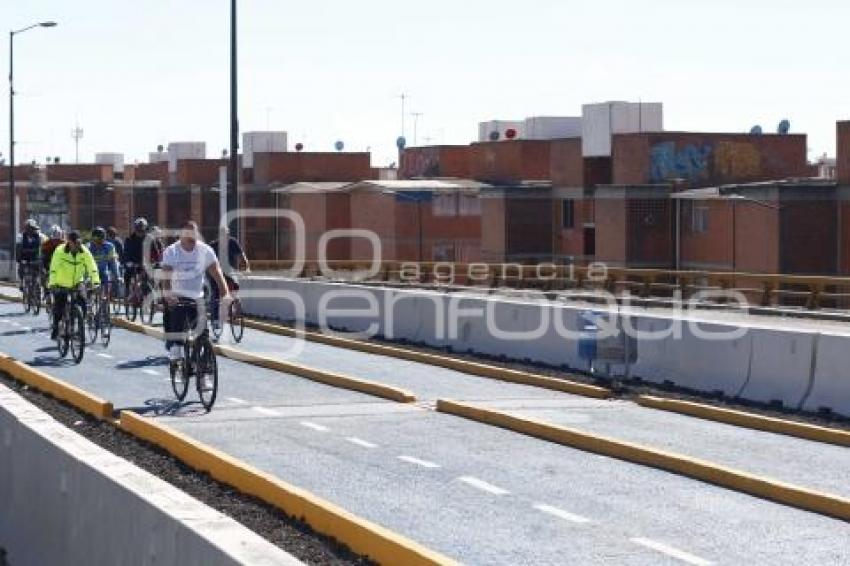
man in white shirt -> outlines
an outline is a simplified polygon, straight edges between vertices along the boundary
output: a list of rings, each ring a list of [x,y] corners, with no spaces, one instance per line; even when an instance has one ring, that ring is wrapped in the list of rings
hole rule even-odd
[[[183,335],[186,328],[190,328],[198,324],[198,311],[204,300],[203,289],[204,277],[207,273],[218,285],[221,305],[229,302],[229,292],[220,265],[212,248],[201,241],[197,224],[188,220],[184,225],[180,239],[166,249],[163,255],[162,265],[163,277],[162,283],[166,307],[164,315],[164,325],[167,335],[166,346],[171,360],[181,359],[183,339],[173,339],[178,335]]]

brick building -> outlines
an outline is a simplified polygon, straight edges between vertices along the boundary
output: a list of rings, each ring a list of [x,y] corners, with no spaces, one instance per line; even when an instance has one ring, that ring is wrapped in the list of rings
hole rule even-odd
[[[441,145],[407,148],[401,152],[400,161],[399,178],[402,180],[420,178],[470,178],[470,146]]]

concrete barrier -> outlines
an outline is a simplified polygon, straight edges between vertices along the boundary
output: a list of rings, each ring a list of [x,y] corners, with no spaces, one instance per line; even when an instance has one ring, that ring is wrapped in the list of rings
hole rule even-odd
[[[814,377],[814,365],[819,335],[815,333],[799,333],[759,328],[751,328],[749,332],[753,343],[753,357],[750,377],[740,396],[749,400],[768,403],[781,402],[784,406],[792,408],[801,408],[805,397],[811,388]]]
[[[713,392],[767,403],[778,401],[789,407],[830,407],[843,414],[850,414],[850,386],[839,377],[840,362],[825,358],[818,370],[818,333],[801,329],[706,321],[700,316],[684,316],[677,319],[675,313],[637,311],[628,316],[628,320],[641,331],[636,362],[629,369],[629,375],[656,383],[670,382],[696,391]],[[320,296],[330,290],[352,289],[375,298],[381,314],[375,318],[379,336],[463,352],[500,356],[587,371],[589,365],[579,357],[577,344],[578,318],[584,307],[512,297],[389,288],[268,278],[245,278],[245,288],[283,289],[294,290],[306,298],[308,323],[316,324]],[[293,314],[270,299],[260,305],[246,304],[246,313],[292,321]],[[532,331],[542,320],[548,320],[548,327],[542,335],[516,341],[491,332],[493,325],[508,334]],[[331,318],[331,325],[350,330],[363,330],[369,319],[338,316]],[[484,313],[462,316],[457,319],[452,337],[451,306],[462,311],[474,309]],[[842,336],[824,348],[837,352],[850,346],[850,336]],[[736,338],[706,339],[705,335],[729,334],[743,329]],[[610,372],[615,376],[626,375],[625,366],[613,366]],[[660,338],[645,338],[644,333],[662,333]],[[841,400],[837,400],[825,392],[835,392]],[[606,311],[607,307],[601,305],[593,310]],[[675,332],[668,332],[674,325],[680,329]],[[574,335],[564,338],[563,330]]]
[[[167,483],[102,449],[68,429],[6,388],[0,385],[0,540],[7,550],[9,564],[140,564],[230,565],[245,564],[270,565],[296,565],[300,562],[233,520],[210,508]]]
[[[816,366],[813,387],[803,405],[804,410],[817,411],[824,409],[828,409],[839,414],[850,415],[850,365],[848,361],[848,342],[850,338],[845,335],[823,334],[819,337],[816,359]]]

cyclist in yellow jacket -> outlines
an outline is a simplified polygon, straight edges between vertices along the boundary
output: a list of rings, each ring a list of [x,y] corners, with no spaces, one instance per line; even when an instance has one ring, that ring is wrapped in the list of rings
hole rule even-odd
[[[94,287],[100,285],[100,279],[97,265],[91,253],[82,243],[79,232],[73,230],[67,234],[67,241],[55,249],[51,260],[48,286],[54,293],[52,339],[55,339],[58,333],[58,323],[64,310],[69,294],[88,279]],[[82,295],[84,312],[86,307],[84,295]]]

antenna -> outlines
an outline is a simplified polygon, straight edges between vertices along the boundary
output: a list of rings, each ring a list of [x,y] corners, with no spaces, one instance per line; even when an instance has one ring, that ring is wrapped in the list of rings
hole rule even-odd
[[[419,118],[424,114],[421,112],[411,112],[411,116],[413,116],[414,120],[414,146],[418,146],[418,124]]]
[[[406,132],[405,127],[405,117],[406,101],[409,97],[407,94],[403,93],[400,95],[401,103],[401,136],[404,137]]]
[[[75,163],[79,163],[79,143],[84,135],[84,131],[77,123],[74,128],[71,132],[71,136],[75,143]]]

